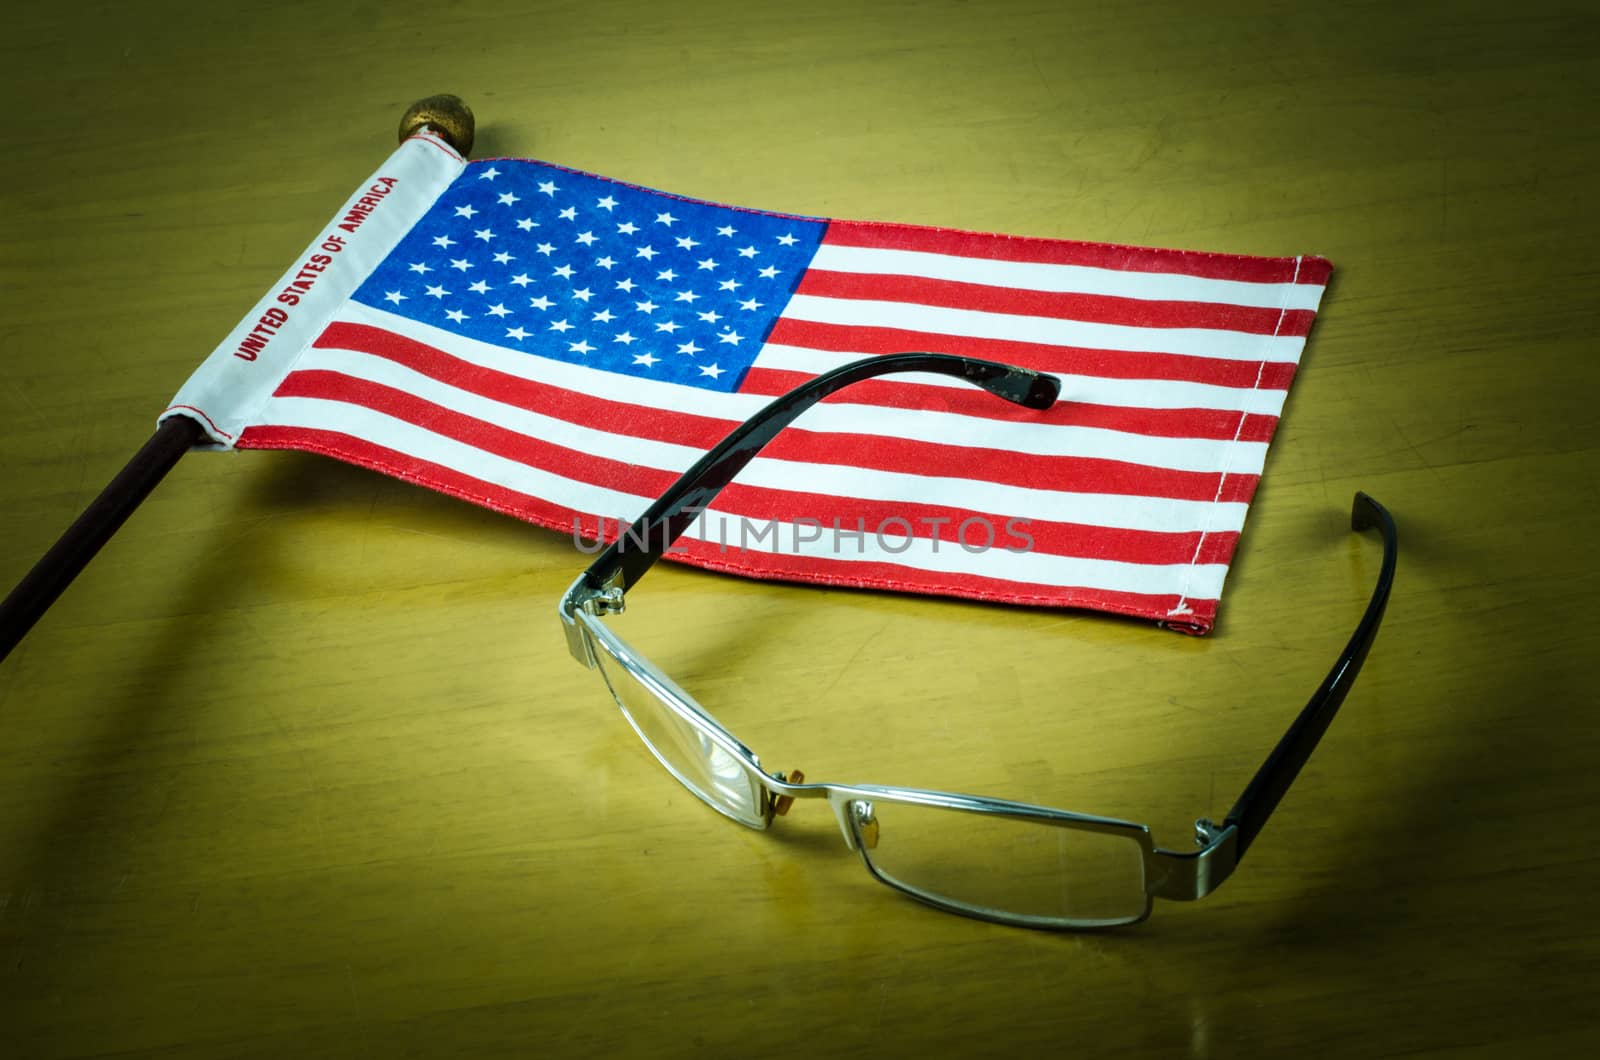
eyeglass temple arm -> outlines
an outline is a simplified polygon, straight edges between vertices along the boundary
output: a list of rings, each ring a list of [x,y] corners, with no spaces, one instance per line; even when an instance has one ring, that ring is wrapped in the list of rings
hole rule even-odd
[[[1394,578],[1398,548],[1396,526],[1388,510],[1364,492],[1355,493],[1351,527],[1357,531],[1377,528],[1383,536],[1384,553],[1377,585],[1361,621],[1332,669],[1244,790],[1218,831],[1233,827],[1237,833],[1237,859],[1241,859],[1318,744],[1358,676],[1384,616]]]
[[[1387,509],[1366,494],[1357,491],[1353,502],[1352,525],[1354,530],[1380,529],[1384,542],[1384,553],[1377,586],[1361,621],[1331,671],[1259,769],[1220,826],[1202,818],[1195,827],[1200,849],[1184,852],[1156,849],[1157,869],[1150,882],[1153,896],[1188,901],[1204,897],[1229,877],[1314,750],[1355,681],[1381,623],[1392,586],[1398,549],[1396,527]]]
[[[857,381],[892,373],[920,370],[963,379],[1023,408],[1050,409],[1060,392],[1060,381],[1054,376],[986,360],[925,352],[906,352],[858,360],[822,374],[778,398],[735,429],[683,474],[633,525],[646,531],[643,545],[635,534],[624,531],[585,572],[584,580],[593,592],[631,588],[684,532],[721,491],[780,431],[816,402]]]

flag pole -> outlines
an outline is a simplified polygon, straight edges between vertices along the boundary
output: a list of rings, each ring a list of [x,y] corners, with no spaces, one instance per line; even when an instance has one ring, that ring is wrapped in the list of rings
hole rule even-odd
[[[54,602],[188,450],[206,439],[197,420],[178,414],[163,423],[0,604],[0,661],[4,660]],[[425,129],[431,130],[465,157],[471,150],[475,132],[474,115],[464,102],[453,95],[434,95],[418,101],[405,110],[399,128],[400,142]]]

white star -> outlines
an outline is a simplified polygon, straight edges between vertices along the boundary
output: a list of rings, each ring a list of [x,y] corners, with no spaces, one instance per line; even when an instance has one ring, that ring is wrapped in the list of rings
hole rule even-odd
[[[669,268],[658,273],[657,277],[659,281],[670,283],[676,278],[676,274],[673,270]]]
[[[576,207],[568,207],[559,212],[558,216],[563,219],[571,220],[575,220],[576,214]]]
[[[558,187],[552,180],[538,183],[538,190],[548,196],[553,197]]]
[[[617,226],[618,233],[625,235],[630,235],[638,231],[637,227],[630,222],[623,222]]]
[[[776,276],[779,270],[773,266],[769,266],[759,270],[759,275],[764,278],[772,278]]]
[[[797,238],[790,234],[785,234],[785,235],[778,237],[778,242],[784,246],[791,246],[798,242]]]
[[[492,181],[499,175],[499,171],[492,166],[481,174],[479,179]]]
[[[710,310],[697,314],[701,320],[708,323],[714,323],[722,317],[713,310]]]
[[[521,273],[511,279],[512,283],[520,287],[524,287],[534,281],[525,273]]]
[[[657,330],[663,332],[670,334],[676,331],[681,326],[669,320],[664,322],[658,323],[656,325]]]
[[[684,291],[677,294],[675,300],[682,302],[691,303],[699,297],[694,291]]]
[[[447,235],[441,235],[434,238],[432,242],[438,247],[445,248],[455,245],[455,241],[450,239]]]
[[[738,252],[741,257],[748,258],[753,258],[757,253],[756,249],[752,246],[748,246],[744,248],[741,248]]]
[[[548,310],[554,303],[550,300],[542,295],[530,300],[529,305],[534,308],[541,310]]]
[[[677,352],[691,356],[703,350],[699,347],[692,341],[682,344],[677,347]]]
[[[586,231],[576,236],[576,242],[586,246],[592,244],[596,238],[591,231]]]
[[[741,310],[750,311],[754,311],[760,308],[763,304],[753,298],[739,303]]]
[[[537,222],[533,221],[532,218],[521,218],[516,223],[518,228],[524,231],[528,231],[537,226]]]
[[[507,252],[502,251],[493,256],[494,261],[501,264],[506,264],[515,259],[514,256]]]
[[[408,297],[397,291],[392,291],[385,294],[385,299],[397,305]]]
[[[664,212],[657,215],[655,219],[655,223],[663,224],[670,227],[677,219],[668,212]]]
[[[574,271],[569,265],[561,265],[554,269],[552,274],[564,278],[570,278],[574,275]]]
[[[595,322],[607,323],[616,318],[608,309],[602,309],[594,314],[592,318]]]
[[[718,264],[714,259],[708,257],[707,259],[703,259],[698,262],[698,269],[707,271],[714,270]]]
[[[498,200],[500,204],[510,206],[521,199],[509,191],[498,196]]]
[[[625,346],[630,345],[637,339],[626,331],[614,337],[614,341],[624,344]]]
[[[472,262],[468,259],[451,259],[451,266],[456,269],[463,272],[472,267]]]
[[[729,330],[729,331],[717,335],[719,342],[737,346],[742,339],[742,336]]]
[[[642,365],[649,368],[660,360],[647,351],[633,357],[633,363]]]
[[[637,285],[629,278],[625,278],[616,283],[616,288],[625,292],[632,292]]]
[[[458,310],[449,310],[445,315],[453,322],[458,323],[463,322],[466,318],[466,314]]]
[[[572,298],[586,302],[592,298],[593,294],[592,290],[588,288],[572,291]]]
[[[498,318],[509,315],[510,311],[501,302],[488,308],[488,313]]]
[[[566,319],[553,322],[549,325],[549,330],[555,331],[560,333],[564,333],[573,327]]]
[[[445,296],[452,293],[441,286],[428,285],[425,292],[429,296],[441,299]]]
[[[735,228],[731,225],[719,227],[716,232],[721,236],[730,237],[735,234]]]
[[[569,351],[581,354],[586,354],[593,351],[596,348],[591,346],[584,340],[569,344]]]
[[[720,289],[731,292],[742,286],[736,279],[730,279],[723,281],[719,284]]]
[[[618,201],[608,195],[596,201],[596,207],[609,211],[613,211]]]
[[[701,245],[695,240],[691,236],[676,237],[676,244],[682,249],[689,250],[696,246]]]
[[[419,274],[424,274],[433,270],[429,266],[424,263],[414,263],[409,266],[409,271],[415,272]]]
[[[520,341],[528,337],[528,333],[522,327],[518,327],[507,329],[506,336]]]
[[[485,228],[486,229],[475,230],[475,236],[481,240],[487,242],[496,237],[491,229]]]
[[[645,246],[638,249],[636,253],[636,257],[641,257],[650,260],[658,253],[650,246]]]
[[[461,206],[455,208],[455,212],[456,216],[468,219],[472,218],[477,212],[470,204]]]
[[[653,303],[647,300],[645,301],[636,303],[636,310],[648,314],[653,312],[658,307]]]
[[[713,364],[701,366],[700,371],[702,375],[708,376],[714,379],[723,374],[724,370],[714,363]]]
[[[553,244],[547,243],[541,243],[536,246],[537,253],[547,256],[553,254],[554,248]]]
[[[468,289],[476,293],[483,294],[490,290],[490,286],[483,280],[479,280],[470,285]]]
[[[598,259],[594,262],[595,266],[610,270],[616,263],[610,256],[605,256]]]

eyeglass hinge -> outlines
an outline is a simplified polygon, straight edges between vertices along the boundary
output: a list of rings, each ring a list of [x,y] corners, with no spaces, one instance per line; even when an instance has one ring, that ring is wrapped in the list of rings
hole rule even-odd
[[[1175,900],[1191,901],[1206,896],[1230,876],[1238,860],[1237,830],[1233,825],[1219,825],[1203,818],[1196,822],[1195,831],[1198,849],[1187,854],[1158,848],[1154,851],[1155,865],[1159,867],[1159,875],[1152,879],[1148,892],[1155,896]]]
[[[619,588],[605,590],[583,600],[580,605],[583,610],[589,614],[598,617],[608,614],[622,613],[625,609],[624,596],[623,591]]]
[[[625,609],[623,578],[623,573],[620,567],[609,575],[599,590],[587,595],[578,603],[585,612],[600,618],[606,614],[616,614],[623,613]]]
[[[581,663],[591,668],[597,664],[587,638],[575,620],[575,614],[580,611],[595,617],[623,611],[623,575],[619,568],[612,573],[598,589],[594,587],[587,572],[579,576],[569,588],[558,607],[558,614],[563,626],[570,653]]]

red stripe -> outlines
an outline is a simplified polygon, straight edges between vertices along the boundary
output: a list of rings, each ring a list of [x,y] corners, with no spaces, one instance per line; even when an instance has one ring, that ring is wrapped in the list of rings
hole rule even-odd
[[[402,390],[328,370],[304,370],[291,373],[276,390],[273,396],[310,398],[341,402],[372,409],[480,450],[515,462],[589,484],[645,497],[659,496],[678,477],[676,473],[591,455],[528,435],[447,408]]]
[[[475,365],[436,348],[371,326],[334,322],[314,341],[314,347],[348,349],[381,357],[474,394],[597,429],[709,449],[737,425],[737,420],[657,409],[583,394]],[[1103,425],[1126,413],[1128,426],[1120,429],[1166,437],[1233,438],[1238,414],[1224,411],[1224,426],[1208,425],[1211,410],[1194,410],[1197,416],[1160,416],[1169,410],[1135,410],[1109,406],[1101,413],[1085,411],[1096,407],[1064,400],[1043,414],[1011,406],[979,391],[872,380],[851,387],[849,396],[835,400],[935,411],[948,411],[985,418],[1071,424],[1093,416]],[[775,369],[752,368],[742,389],[774,397],[809,376]],[[839,327],[779,321],[779,331],[804,330],[804,338],[838,338]],[[1047,368],[1041,356],[1002,358],[1038,370],[1094,375],[1063,364]],[[1272,427],[1264,422],[1245,440],[1270,440]],[[1039,348],[1059,354],[1062,348],[1013,343],[1019,354]],[[1263,372],[1262,389],[1270,389],[1267,381],[1276,365],[1268,364]],[[923,347],[901,345],[887,350],[861,351],[878,353]],[[1276,421],[1271,417],[1252,415],[1252,421]],[[1252,382],[1259,365],[1247,365]],[[773,341],[799,345],[779,338],[775,329]],[[1141,420],[1140,411],[1157,414]]]
[[[291,373],[275,396],[310,398],[348,403],[375,410],[479,450],[568,479],[645,498],[659,496],[679,478],[677,473],[596,456],[543,441],[440,406],[402,390],[322,369]],[[992,528],[986,533],[981,523],[969,528],[968,544],[978,545],[988,539],[1002,547],[1022,544],[1021,534],[1009,536],[1007,517],[1015,515],[944,505],[840,497],[799,489],[776,489],[735,482],[721,492],[716,506],[722,511],[760,521],[816,520],[825,527],[868,528],[902,525],[891,520],[906,520],[921,537],[937,537],[958,547],[960,525],[968,519],[985,519]],[[1106,528],[1033,519],[1023,529],[1040,552],[1148,564],[1185,564],[1200,551],[1200,563],[1227,563],[1237,535],[1233,533],[1166,533]],[[794,466],[796,484],[804,483],[805,464]],[[625,513],[593,513],[618,517]]]
[[[1215,619],[1216,601],[1187,598],[1183,603],[1193,611],[1174,622],[1167,617],[1181,599],[1175,595],[1148,595],[1081,587],[1055,587],[954,573],[929,571],[909,565],[768,553],[740,554],[739,559],[750,558],[748,567],[719,552],[716,543],[685,542],[685,554],[672,557],[684,563],[734,574],[773,580],[818,583],[842,588],[922,592],[976,600],[1040,606],[1081,608],[1155,620],[1186,632],[1201,633],[1209,631]]]
[[[683,542],[686,552],[669,556],[678,562],[755,577],[842,587],[926,592],[979,600],[1032,605],[1080,607],[1163,621],[1180,600],[1174,595],[1147,595],[1074,587],[1049,587],[998,579],[930,571],[895,564],[764,553],[723,553],[715,543]],[[412,482],[563,533],[572,533],[571,513],[536,497],[482,482],[449,468],[415,459],[382,446],[338,432],[254,425],[243,433],[237,447],[249,449],[293,449],[319,453]],[[1215,618],[1216,600],[1184,600],[1192,612],[1173,625],[1191,632],[1207,632]]]
[[[1310,255],[1299,260],[1297,279],[1295,257],[1272,258],[1163,249],[968,232],[941,228],[870,222],[831,221],[825,233],[823,243],[849,246],[916,251],[984,259],[1086,266],[1136,272],[1166,273],[1198,277],[1261,283],[1296,283],[1325,286],[1332,267],[1328,260]]]
[[[938,469],[942,475],[1059,491],[1143,495],[1207,502],[1217,496],[1216,473],[1177,471],[1103,459],[1043,456],[856,434],[819,433],[796,426],[783,431],[765,451],[768,456],[799,462],[816,461],[923,475]],[[544,415],[622,435],[709,449],[736,426],[736,421],[666,411],[584,395],[474,365],[425,344],[372,327],[335,322],[313,345],[359,351],[390,360],[459,389]],[[1016,418],[1040,416],[980,392],[874,381],[853,385],[849,393],[871,398],[879,387],[904,387],[904,393],[883,394],[899,407],[937,408],[942,401],[957,411],[973,410]],[[1247,502],[1257,480],[1253,476],[1229,476],[1222,500]],[[1244,440],[1269,440],[1275,419],[1251,415]],[[1062,402],[1047,415],[1088,417],[1091,407]],[[786,387],[764,389],[770,369],[750,374],[762,393],[780,394]],[[1217,437],[1232,438],[1238,414],[1232,414]]]
[[[1023,290],[1000,286],[916,277],[810,270],[803,277],[795,293],[827,298],[899,302],[964,310],[1163,329],[1184,328],[1214,329],[1266,336],[1279,335],[1307,336],[1316,314],[1312,311],[1181,301],[1154,301],[1122,297]]]
[[[916,408],[983,419],[1095,428],[1156,437],[1269,442],[1278,418],[1270,416],[1211,408],[1165,409],[1132,408],[1076,402],[1067,392],[1051,409],[1040,412],[1006,404],[991,395],[972,389],[895,382],[879,379],[852,384],[848,390],[828,397],[827,402]],[[752,368],[742,383],[741,392],[775,396],[783,394],[813,377],[811,373],[765,368]]]
[[[1218,473],[1177,471],[1119,461],[1068,457],[1047,457],[863,435],[817,434],[790,426],[762,451],[762,455],[797,463],[818,462],[892,472],[994,482],[998,484],[1062,492],[1140,496],[1207,502],[1249,503],[1260,477],[1230,472],[1218,496]]]
[[[1285,362],[1261,362],[1130,351],[1111,351],[993,339],[980,339],[898,329],[829,324],[779,318],[767,342],[824,351],[868,355],[910,351],[938,352],[996,360],[1040,371],[1124,379],[1154,379],[1195,382],[1246,389],[1288,389],[1296,364]]]
[[[434,379],[478,395],[534,412],[609,432],[693,446],[702,450],[711,448],[737,426],[739,420],[657,410],[650,407],[601,398],[519,377],[465,361],[435,347],[374,327],[334,321],[314,342],[314,347],[348,349],[381,357]]]

